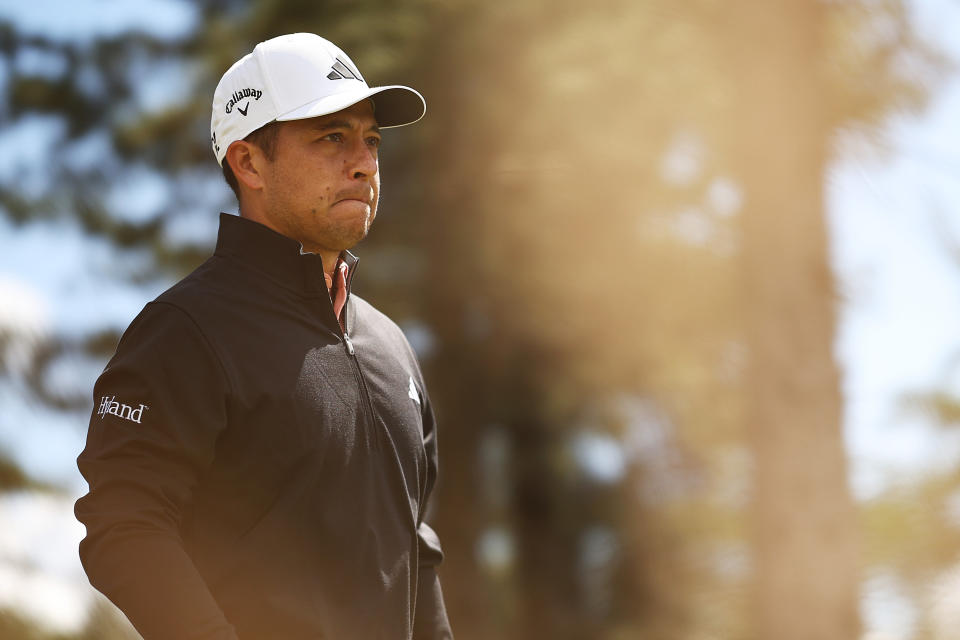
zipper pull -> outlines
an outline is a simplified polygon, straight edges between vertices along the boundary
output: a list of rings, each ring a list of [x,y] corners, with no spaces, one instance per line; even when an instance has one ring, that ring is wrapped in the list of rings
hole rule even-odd
[[[355,356],[355,352],[353,344],[348,334],[344,333],[344,341],[348,352],[351,356]]]

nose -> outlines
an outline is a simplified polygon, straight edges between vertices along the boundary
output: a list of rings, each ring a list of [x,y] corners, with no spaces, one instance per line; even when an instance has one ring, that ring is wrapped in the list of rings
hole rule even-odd
[[[352,178],[357,179],[372,178],[378,171],[378,160],[376,147],[370,147],[365,139],[361,138],[355,141],[351,146],[350,156],[348,160],[348,171]]]

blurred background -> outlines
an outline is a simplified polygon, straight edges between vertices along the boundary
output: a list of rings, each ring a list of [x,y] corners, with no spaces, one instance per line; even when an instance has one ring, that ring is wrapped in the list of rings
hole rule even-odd
[[[373,234],[356,250],[363,262],[353,286],[402,325],[422,360],[440,421],[441,477],[431,513],[447,555],[441,575],[457,639],[944,640],[960,638],[960,112],[960,4],[955,0],[599,0],[449,1],[33,0],[0,3],[0,640],[119,640],[139,637],[87,583],[76,553],[84,529],[72,517],[73,501],[87,489],[75,466],[92,406],[91,389],[123,330],[143,305],[211,254],[219,211],[237,211],[208,144],[210,100],[220,75],[259,41],[286,32],[317,31],[346,49],[371,84],[408,83],[426,95],[429,115],[416,126],[386,132],[381,161],[383,196]]]

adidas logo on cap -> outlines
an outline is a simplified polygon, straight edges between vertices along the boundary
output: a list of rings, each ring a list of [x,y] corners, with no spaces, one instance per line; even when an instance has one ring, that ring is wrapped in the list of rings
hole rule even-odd
[[[344,62],[338,58],[337,58],[332,67],[331,71],[326,77],[331,80],[350,79],[364,81],[357,70],[352,69]]]

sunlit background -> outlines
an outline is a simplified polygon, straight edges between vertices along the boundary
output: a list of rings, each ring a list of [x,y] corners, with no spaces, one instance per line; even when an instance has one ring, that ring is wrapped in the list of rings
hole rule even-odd
[[[210,98],[221,73],[260,40],[293,30],[319,32],[346,49],[371,84],[409,83],[427,96],[428,117],[414,127],[386,131],[381,167],[384,186],[378,222],[364,244],[354,288],[398,321],[419,353],[440,421],[441,479],[430,517],[447,553],[440,575],[457,638],[960,640],[960,53],[960,4],[955,0],[630,0],[490,2],[354,0],[348,2],[35,0],[0,4],[0,640],[124,639],[138,637],[86,582],[76,551],[84,529],[72,516],[73,501],[87,490],[75,466],[92,406],[91,389],[122,331],[144,304],[200,263],[213,249],[218,211],[237,211],[208,145]]]

